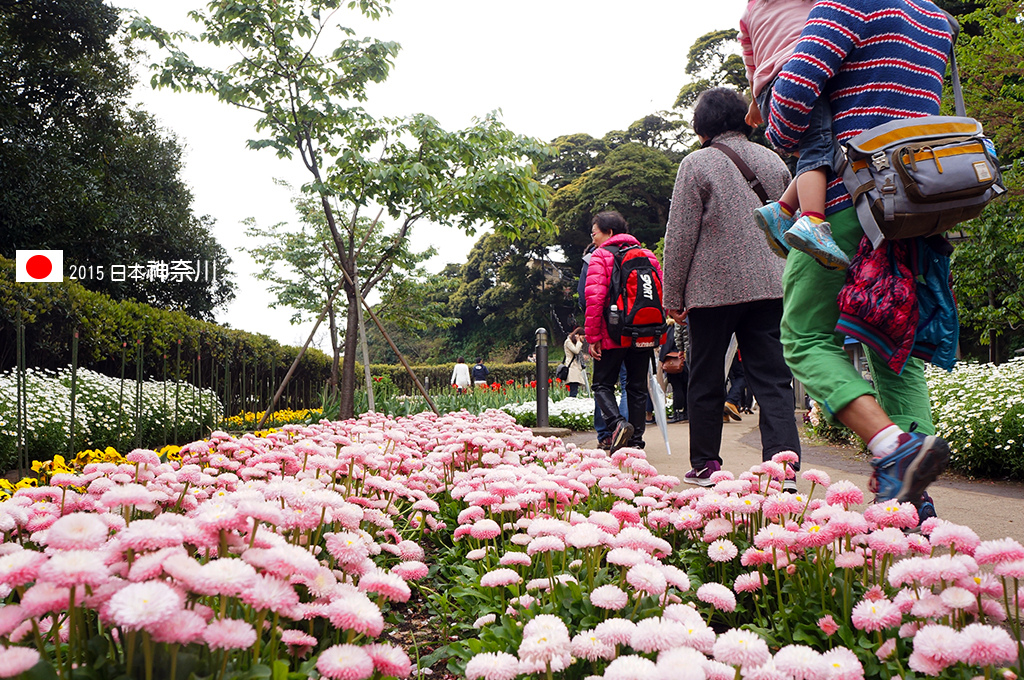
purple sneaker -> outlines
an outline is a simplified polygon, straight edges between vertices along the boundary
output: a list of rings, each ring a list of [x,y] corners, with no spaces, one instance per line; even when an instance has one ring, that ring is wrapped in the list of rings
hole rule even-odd
[[[683,481],[690,484],[695,484],[704,487],[714,486],[714,483],[709,479],[713,473],[721,470],[721,466],[719,462],[715,461],[708,461],[703,468],[699,470],[695,469],[691,469],[684,477]]]

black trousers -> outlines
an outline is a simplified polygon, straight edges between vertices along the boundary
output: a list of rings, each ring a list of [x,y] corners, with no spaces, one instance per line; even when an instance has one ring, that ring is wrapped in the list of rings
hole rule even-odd
[[[605,348],[599,361],[595,360],[592,388],[596,405],[601,411],[608,428],[612,432],[624,418],[619,412],[614,393],[614,388],[619,376],[620,366],[625,365],[626,371],[626,393],[629,421],[633,426],[634,432],[628,443],[629,447],[644,448],[645,415],[647,398],[647,381],[648,369],[653,358],[653,349],[638,350],[631,348]]]
[[[700,469],[713,460],[723,463],[720,453],[725,395],[724,362],[731,336],[735,332],[742,357],[747,385],[759,403],[759,425],[762,447],[762,460],[768,460],[779,451],[790,450],[800,454],[800,444],[795,418],[795,406],[791,372],[785,362],[780,337],[780,324],[782,316],[782,299],[773,299],[712,308],[691,309],[688,314],[691,350],[688,392],[688,411],[690,426],[690,460],[693,468]]]
[[[666,379],[672,387],[673,395],[673,410],[682,413],[687,413],[687,392],[689,376],[689,369],[684,363],[684,368],[682,372],[675,374],[666,374]]]

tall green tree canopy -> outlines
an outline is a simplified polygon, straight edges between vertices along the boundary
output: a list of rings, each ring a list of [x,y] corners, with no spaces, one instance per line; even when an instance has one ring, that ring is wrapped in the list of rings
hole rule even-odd
[[[748,88],[745,68],[739,53],[738,32],[735,28],[709,32],[701,37],[690,47],[685,72],[693,79],[682,87],[674,104],[674,108],[681,109],[691,108],[701,92],[716,86],[731,86],[743,92]]]
[[[258,0],[243,4],[230,0],[214,0],[203,9],[189,14],[203,29],[198,36],[163,31],[141,17],[132,24],[136,33],[154,40],[168,55],[156,68],[153,85],[215,94],[221,101],[259,113],[255,138],[248,143],[253,149],[272,148],[283,158],[299,156],[311,179],[303,188],[320,203],[340,266],[352,282],[345,285],[348,306],[339,416],[353,415],[358,314],[355,285],[368,292],[359,279],[358,263],[361,256],[356,226],[358,211],[377,204],[399,223],[397,240],[404,240],[415,223],[424,219],[472,230],[489,221],[497,232],[513,237],[550,226],[544,217],[548,191],[533,178],[537,162],[548,153],[545,144],[513,134],[493,116],[486,116],[464,131],[446,132],[430,116],[418,115],[402,119],[375,119],[356,104],[366,98],[368,84],[386,80],[399,47],[396,43],[354,36],[354,31],[334,22],[340,11],[349,8],[373,19],[390,10],[387,0]],[[233,61],[226,69],[200,64],[187,55],[185,44],[201,41],[222,49]],[[394,265],[394,249],[381,256],[367,284],[378,284]],[[334,200],[357,207],[346,227],[340,223],[333,206]]]
[[[211,320],[213,311],[234,297],[227,254],[211,235],[212,219],[197,217],[192,210],[192,195],[180,177],[182,149],[175,139],[159,130],[150,115],[129,107],[128,99],[134,83],[129,67],[135,52],[117,47],[118,18],[115,10],[100,0],[25,0],[0,3],[0,187],[0,254],[13,258],[17,249],[65,249],[65,275],[73,264],[104,272],[81,280],[85,286],[120,299],[130,298]],[[150,261],[169,265],[177,261],[210,271],[215,264],[217,277],[187,274],[183,263],[175,280],[124,277],[120,282],[112,279],[112,265],[147,267]]]

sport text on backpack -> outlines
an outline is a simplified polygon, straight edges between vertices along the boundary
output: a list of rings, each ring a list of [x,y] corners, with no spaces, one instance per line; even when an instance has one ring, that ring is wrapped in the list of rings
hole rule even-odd
[[[615,256],[604,313],[609,335],[620,344],[643,348],[660,346],[667,331],[666,316],[662,303],[662,278],[648,257],[648,251],[636,245],[625,246],[603,246]]]

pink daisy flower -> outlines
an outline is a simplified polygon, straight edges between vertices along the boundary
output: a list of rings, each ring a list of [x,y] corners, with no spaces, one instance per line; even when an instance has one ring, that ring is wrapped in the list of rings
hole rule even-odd
[[[961,660],[965,651],[964,639],[951,627],[939,624],[931,624],[922,627],[913,638],[914,651],[909,660],[911,667],[933,675],[938,675],[930,669],[941,671],[946,667]]]
[[[181,594],[171,586],[161,581],[148,581],[127,585],[112,596],[107,605],[107,612],[115,624],[130,630],[146,629],[151,630],[168,619],[183,606],[184,602]]]
[[[358,588],[362,591],[378,594],[393,602],[407,602],[411,595],[411,590],[403,578],[397,574],[379,569],[374,570],[364,574],[360,577]]]
[[[46,536],[46,544],[51,548],[61,550],[93,550],[99,547],[107,541],[109,529],[95,514],[82,512],[69,514],[59,518],[50,526]]]
[[[711,543],[708,547],[707,553],[711,560],[715,562],[729,562],[738,555],[738,549],[733,542],[727,539],[720,539]]]
[[[979,565],[985,564],[1016,561],[1024,559],[1024,547],[1018,542],[1010,538],[998,539],[1000,540],[982,541],[976,548],[973,556]]]
[[[522,578],[515,570],[507,568],[500,568],[491,571],[483,575],[480,580],[481,587],[501,587],[521,583]]]
[[[764,640],[752,632],[734,628],[720,635],[714,644],[713,651],[714,658],[719,661],[736,667],[759,666],[768,661],[771,657],[767,644]]]
[[[364,539],[358,534],[351,532],[340,532],[326,535],[326,546],[328,551],[339,563],[346,564],[358,563],[369,556],[369,547]]]
[[[481,616],[476,619],[473,624],[473,628],[479,629],[496,621],[496,614],[492,613]]]
[[[179,609],[173,613],[158,626],[150,632],[154,641],[169,644],[189,644],[201,641],[207,625],[206,619],[198,611]]]
[[[135,521],[117,533],[117,540],[123,547],[139,552],[171,547],[181,546],[184,540],[184,533],[181,528],[164,521],[145,519]]]
[[[6,648],[0,648],[0,678],[14,678],[34,667],[40,661],[40,655],[38,651],[32,648],[11,646]]]
[[[986,625],[978,623],[972,623],[963,628],[959,634],[963,648],[962,660],[970,665],[987,666],[1013,661],[1017,655],[1016,644],[1004,628]]]
[[[772,556],[770,552],[754,547],[749,547],[743,554],[741,558],[741,565],[746,567],[764,565],[772,563]]]
[[[787,673],[795,680],[815,680],[828,677],[831,669],[831,664],[827,661],[817,652],[809,647],[802,645],[793,644],[782,647],[775,655],[774,662],[776,667]]]
[[[845,647],[837,647],[822,654],[823,660],[830,666],[829,680],[864,680],[864,669],[856,655],[849,649]]]
[[[832,615],[829,614],[820,618],[817,623],[819,628],[829,637],[836,633],[840,627],[835,621]]]
[[[868,545],[876,554],[884,554],[901,555],[906,553],[909,548],[909,544],[903,531],[894,527],[888,527],[872,532],[868,537]]]
[[[504,652],[488,652],[473,656],[467,663],[465,672],[467,680],[513,680],[519,675],[519,660],[514,656]]]
[[[801,476],[802,479],[827,488],[831,485],[830,477],[826,472],[816,469],[802,471]]]
[[[257,573],[254,567],[241,559],[233,558],[221,558],[212,560],[200,566],[198,570],[184,576],[189,588],[199,594],[212,596],[217,595],[234,596],[251,587],[256,580]]]
[[[610,618],[598,624],[594,630],[594,634],[601,640],[610,645],[628,645],[632,638],[632,634],[636,626],[634,622],[621,618]]]
[[[363,680],[370,677],[374,672],[374,663],[372,657],[361,647],[350,644],[335,645],[320,653],[316,666],[321,675],[332,680]]]
[[[956,586],[951,586],[942,591],[939,595],[942,602],[948,607],[955,610],[969,609],[977,606],[977,601],[975,595],[970,591],[964,588]]]
[[[503,566],[529,566],[532,561],[531,557],[524,552],[518,551],[508,551],[499,560],[499,564]]]
[[[413,580],[419,580],[426,577],[429,572],[429,567],[423,562],[416,560],[406,560],[392,567],[392,571],[406,581]]]
[[[649,680],[656,672],[656,666],[653,661],[636,655],[624,655],[618,657],[609,663],[605,670],[603,677],[606,680]]]
[[[608,534],[597,525],[589,523],[580,523],[575,525],[566,532],[565,537],[566,544],[575,548],[590,548],[600,546],[607,542]]]
[[[357,591],[348,591],[342,596],[333,598],[326,608],[325,615],[335,627],[374,637],[378,636],[383,631],[384,621],[379,607],[368,598],[364,593]]]
[[[864,565],[864,558],[862,554],[852,551],[845,551],[837,554],[835,558],[835,566],[838,568],[855,569]]]
[[[663,595],[667,587],[667,580],[665,576],[656,566],[644,563],[631,566],[626,575],[626,581],[635,588],[648,595],[657,596]]]
[[[248,622],[232,619],[224,619],[211,622],[203,632],[203,639],[210,648],[227,650],[236,649],[248,649],[255,643],[257,636],[255,629]]]
[[[733,588],[735,592],[754,592],[764,586],[768,581],[768,577],[756,571],[738,575],[735,580]]]
[[[628,597],[626,593],[616,585],[608,584],[595,588],[589,595],[591,603],[596,607],[609,610],[616,610],[624,608],[628,603]]]
[[[409,676],[412,669],[412,664],[406,652],[402,649],[391,644],[383,643],[373,643],[362,648],[371,657],[375,669],[382,676],[388,676],[402,678]]]
[[[527,546],[527,554],[531,556],[538,553],[545,552],[561,552],[565,550],[565,544],[560,537],[551,535],[544,535],[532,539]]]
[[[697,598],[702,601],[709,604],[722,611],[733,612],[736,607],[736,599],[734,594],[725,586],[719,583],[709,582],[700,586],[697,591]]]
[[[910,528],[918,526],[917,510],[912,503],[900,503],[893,500],[883,503],[878,503],[868,506],[864,512],[864,517],[867,521],[881,527]]]
[[[864,494],[856,485],[846,479],[830,484],[826,492],[826,503],[833,505],[841,505],[848,510],[850,506],[857,505],[864,503]]]
[[[730,520],[723,518],[715,518],[707,522],[704,528],[703,539],[709,543],[728,535],[733,529],[733,524]]]
[[[44,554],[31,550],[19,550],[12,553],[0,556],[0,583],[13,588],[25,585],[35,580],[40,567],[48,560]]]
[[[668,585],[673,587],[682,592],[687,592],[690,588],[690,580],[686,572],[679,568],[672,565],[660,564],[659,568],[666,579]]]
[[[495,520],[487,519],[480,519],[473,524],[470,529],[470,534],[474,539],[481,540],[489,540],[501,535],[501,528]]]
[[[249,588],[241,592],[242,600],[257,610],[267,610],[279,613],[286,613],[299,603],[299,597],[290,583],[271,575],[258,575]]]
[[[80,585],[99,586],[110,578],[105,560],[105,553],[88,550],[70,550],[57,553],[51,556],[50,560],[41,566],[38,573],[38,579],[48,581],[58,586],[68,587]]]
[[[289,648],[289,652],[292,656],[301,657],[309,653],[317,643],[317,638],[304,632],[290,629],[282,631],[281,636],[281,642]]]
[[[582,658],[592,662],[599,660],[608,660],[615,657],[615,647],[599,639],[593,630],[588,630],[580,633],[573,637],[570,644],[570,653],[575,657]]]
[[[772,548],[781,550],[786,548],[793,544],[795,539],[794,535],[778,524],[770,524],[760,529],[755,536],[754,540],[755,546],[763,550],[768,550]]]
[[[889,600],[884,598],[877,600],[863,600],[854,607],[851,613],[851,619],[853,624],[857,629],[872,632],[901,625],[902,613],[898,607]]]
[[[981,541],[975,532],[966,526],[946,521],[941,523],[933,529],[928,538],[932,546],[943,546],[953,547],[956,551],[970,555],[974,553]]]

